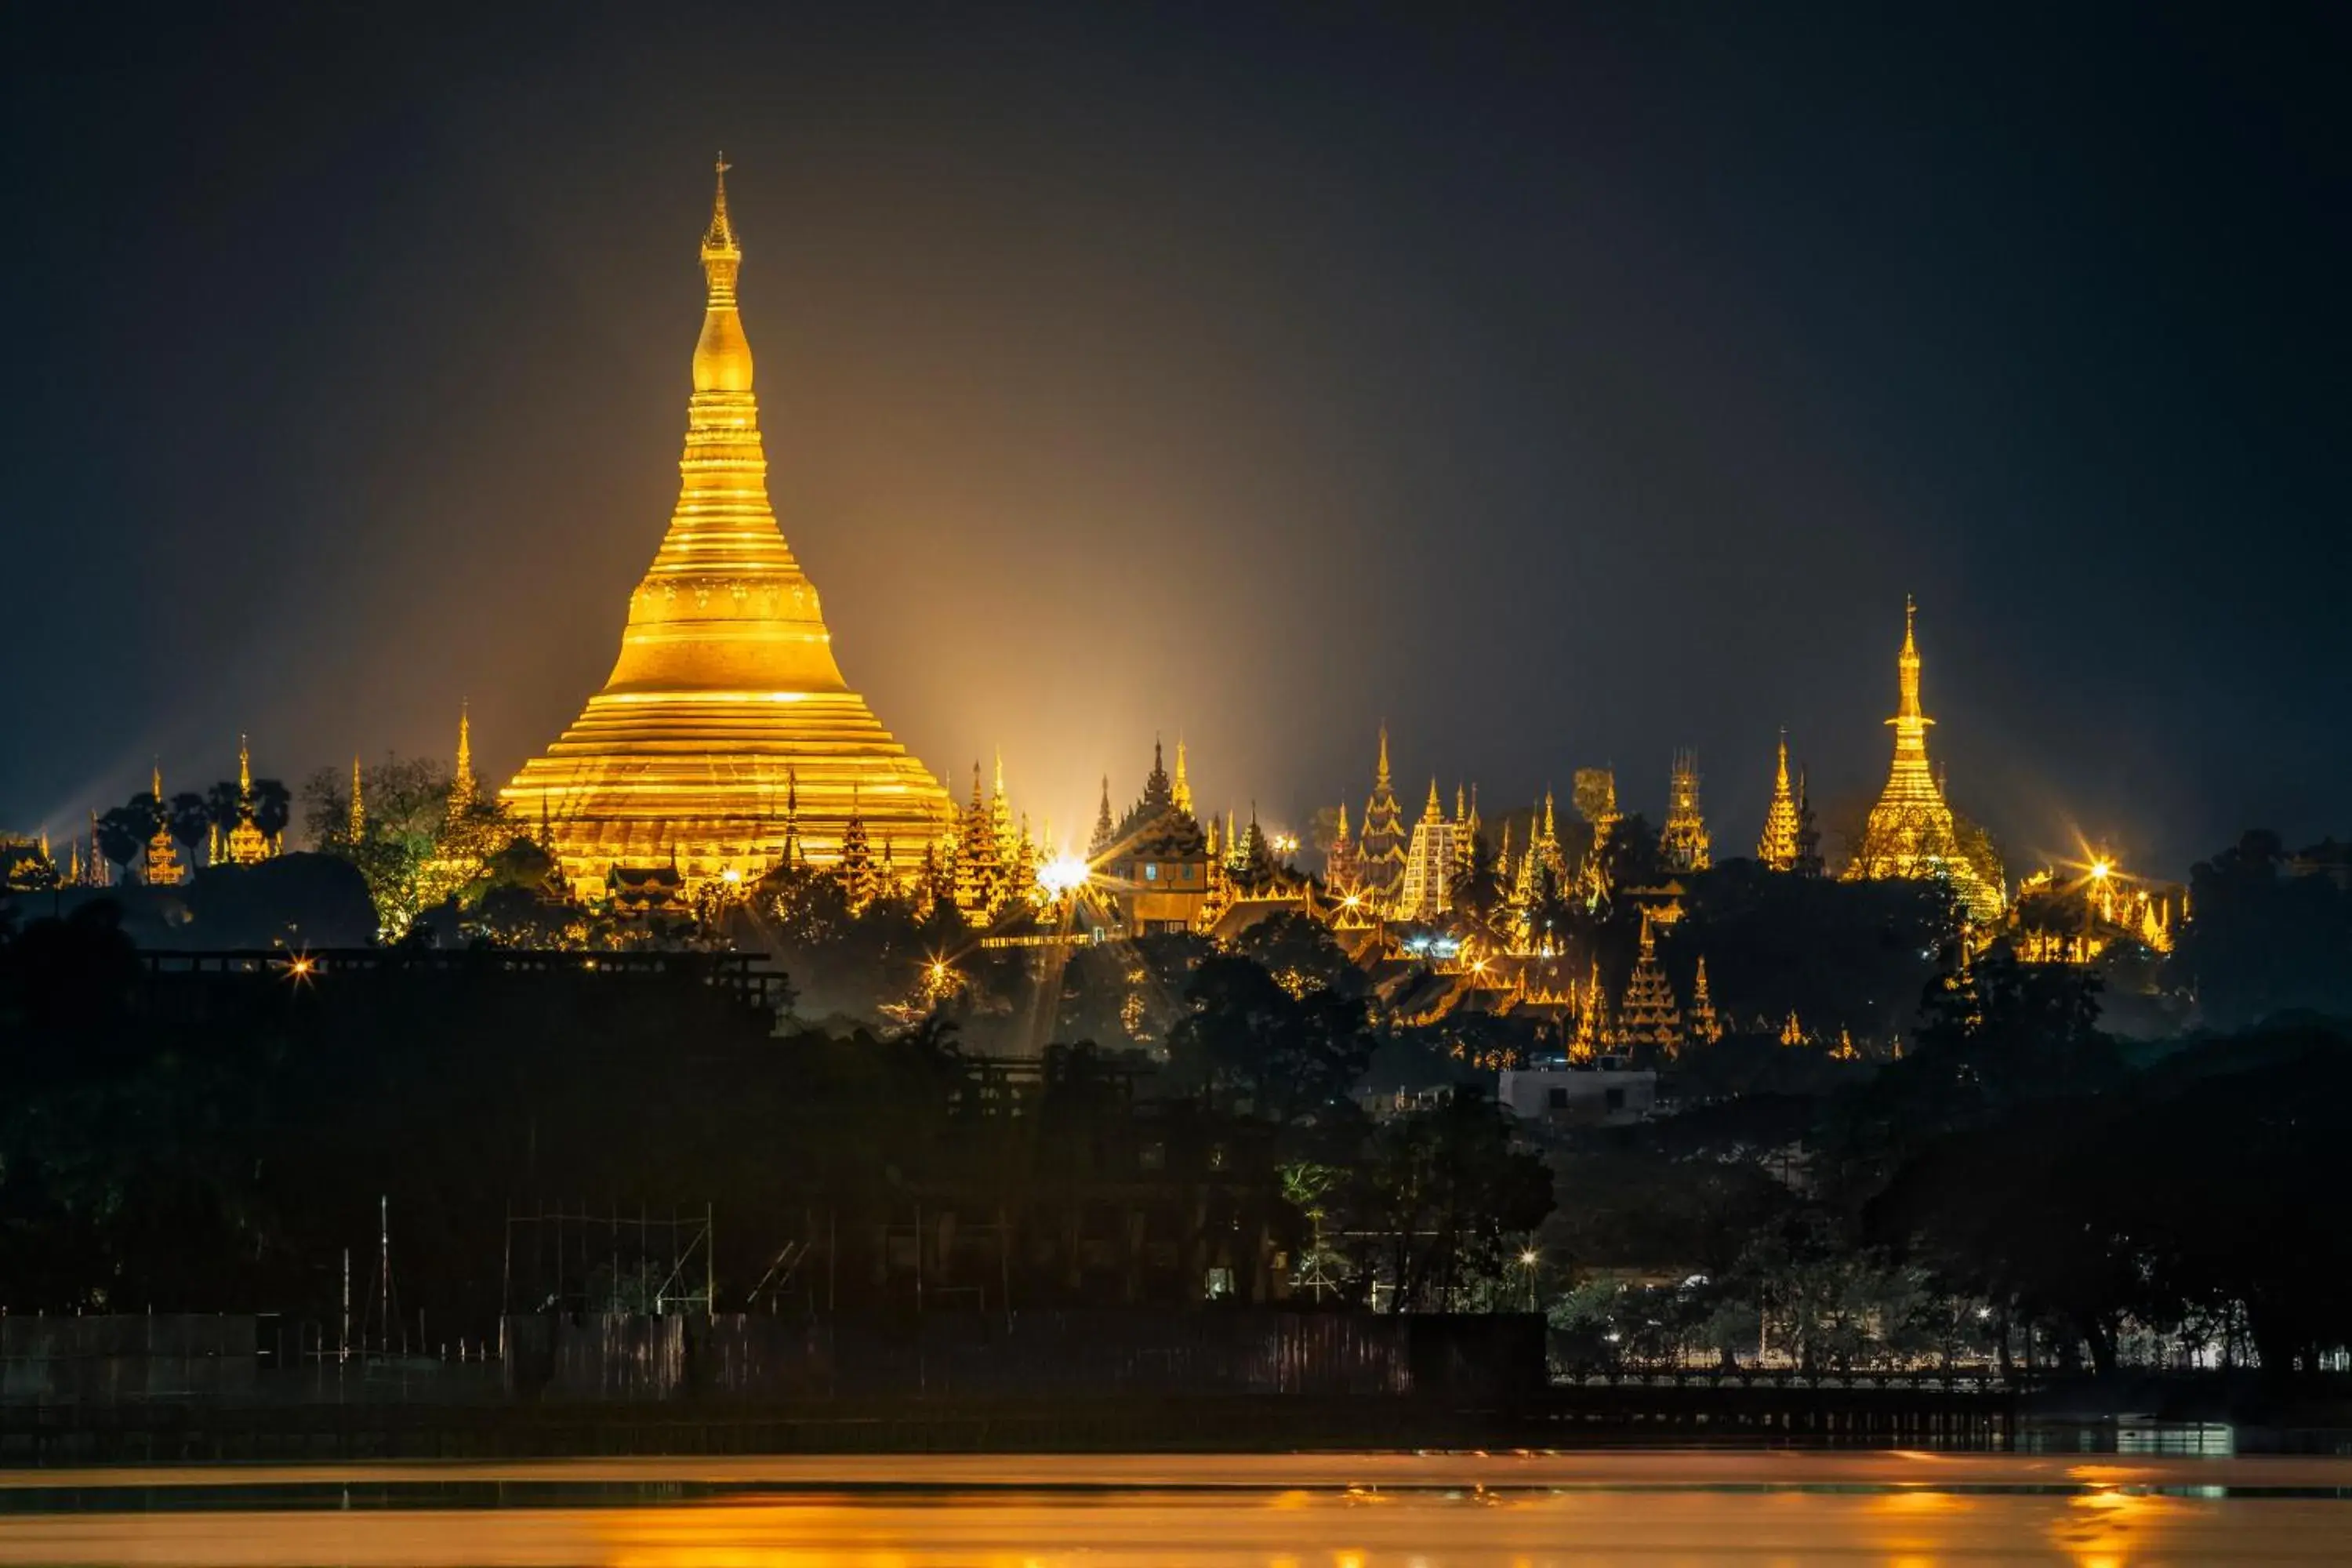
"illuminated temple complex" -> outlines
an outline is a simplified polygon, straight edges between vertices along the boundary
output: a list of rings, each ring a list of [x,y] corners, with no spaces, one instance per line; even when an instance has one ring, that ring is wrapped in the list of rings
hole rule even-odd
[[[953,817],[945,790],[888,732],[841,676],[816,593],[782,535],[770,503],[753,384],[753,362],[738,310],[737,283],[742,255],[727,207],[722,162],[712,216],[699,252],[707,285],[706,314],[696,350],[678,502],[652,566],[631,596],[619,657],[604,688],[546,753],[530,762],[500,793],[520,821],[546,823],[554,853],[567,877],[600,882],[611,868],[675,867],[689,881],[727,874],[756,877],[785,858],[788,841],[814,863],[836,859],[854,817],[877,853],[905,858],[938,840]]]

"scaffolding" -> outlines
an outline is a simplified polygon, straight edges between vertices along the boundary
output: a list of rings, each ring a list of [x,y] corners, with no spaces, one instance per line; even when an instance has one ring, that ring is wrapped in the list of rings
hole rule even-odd
[[[713,1206],[707,1203],[699,1214],[674,1206],[662,1215],[641,1204],[634,1215],[614,1202],[600,1213],[585,1203],[520,1213],[510,1203],[506,1213],[501,1315],[546,1312],[661,1315],[711,1312],[715,1283]]]

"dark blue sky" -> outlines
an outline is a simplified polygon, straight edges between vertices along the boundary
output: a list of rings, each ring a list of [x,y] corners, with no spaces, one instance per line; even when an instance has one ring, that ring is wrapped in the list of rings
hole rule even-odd
[[[445,750],[461,695],[493,776],[551,737],[608,669],[627,595],[667,521],[701,289],[694,260],[714,149],[728,149],[778,512],[824,596],[844,667],[905,742],[942,772],[1002,743],[1016,795],[1076,830],[1104,767],[1132,795],[1155,728],[1191,737],[1202,796],[1286,820],[1366,785],[1373,726],[1385,715],[1406,777],[1475,778],[1490,811],[1610,760],[1630,806],[1658,812],[1672,749],[1696,746],[1721,846],[1752,841],[1781,722],[1832,816],[1884,776],[1903,594],[1918,594],[1935,754],[2021,869],[2084,832],[2172,874],[2254,823],[2302,838],[2352,828],[2352,637],[2344,628],[2352,140],[2344,7],[1549,6],[1524,11],[699,7],[236,5],[128,27],[118,12],[17,6],[0,16],[0,300],[9,348],[0,443],[0,535],[14,570],[15,708],[0,764],[0,827],[67,826],[142,786],[150,752],[190,786],[226,773],[243,727],[263,769],[290,777],[362,752]]]

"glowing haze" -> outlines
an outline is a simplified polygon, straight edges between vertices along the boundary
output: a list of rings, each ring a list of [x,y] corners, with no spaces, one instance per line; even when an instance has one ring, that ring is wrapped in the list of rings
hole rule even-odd
[[[1188,738],[1197,797],[1286,825],[1364,786],[1383,716],[1406,795],[1474,777],[1490,814],[1612,760],[1628,808],[1660,813],[1671,750],[1696,747],[1719,847],[1753,842],[1780,724],[1831,807],[1884,779],[1903,595],[1918,595],[1927,705],[1956,805],[1991,822],[2019,870],[2084,833],[2168,870],[2258,821],[2309,835],[2343,823],[2352,645],[2307,574],[2339,568],[2347,152],[2321,62],[2343,57],[2340,12],[2035,21],[1706,10],[1497,26],[1377,23],[1333,12],[725,12],[671,5],[656,18],[514,6],[452,28],[359,12],[182,20],[120,37],[105,16],[15,16],[5,57],[10,416],[0,424],[19,697],[0,772],[0,828],[67,827],[142,786],[151,752],[172,780],[225,777],[246,729],[260,771],[291,778],[360,752],[446,751],[466,697],[482,773],[501,779],[598,688],[674,499],[713,153],[727,150],[778,519],[824,601],[846,679],[959,796],[1000,744],[1016,802],[1080,840],[1104,771],[1121,803],[1138,790],[1154,731]]]

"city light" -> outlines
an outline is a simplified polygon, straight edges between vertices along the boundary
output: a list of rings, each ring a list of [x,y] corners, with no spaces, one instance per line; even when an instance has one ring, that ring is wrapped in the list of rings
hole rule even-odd
[[[1038,884],[1057,900],[1086,885],[1092,875],[1090,864],[1084,858],[1065,854],[1046,863],[1036,873]]]

